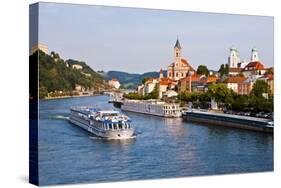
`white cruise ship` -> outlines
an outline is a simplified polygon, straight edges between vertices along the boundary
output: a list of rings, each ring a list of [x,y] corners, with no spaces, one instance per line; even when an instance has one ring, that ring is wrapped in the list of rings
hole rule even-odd
[[[162,101],[152,100],[146,100],[148,101],[140,100],[125,100],[122,105],[121,108],[122,110],[127,111],[135,112],[153,115],[165,117],[181,117],[182,114],[181,111],[179,104],[175,103],[167,103]]]
[[[74,124],[82,128],[96,136],[108,139],[123,139],[134,138],[135,136],[134,130],[131,125],[131,119],[117,111],[111,110],[100,110],[95,108],[89,107],[76,107],[74,108],[70,108],[70,114],[69,121]]]

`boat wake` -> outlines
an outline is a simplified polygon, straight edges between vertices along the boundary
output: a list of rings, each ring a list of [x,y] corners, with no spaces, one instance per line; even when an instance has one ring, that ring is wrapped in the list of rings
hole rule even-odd
[[[95,140],[101,140],[105,138],[100,137],[90,136],[89,138]]]
[[[67,120],[70,118],[68,116],[58,115],[54,116],[52,116],[49,118],[54,119],[60,119]]]

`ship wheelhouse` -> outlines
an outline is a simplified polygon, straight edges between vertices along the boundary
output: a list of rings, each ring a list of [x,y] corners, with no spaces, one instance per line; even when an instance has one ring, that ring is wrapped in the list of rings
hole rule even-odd
[[[90,118],[92,122],[92,126],[96,126],[100,129],[107,130],[116,131],[132,129],[131,122],[131,121],[128,117],[121,114],[117,111],[100,111],[99,113],[95,113],[91,114]],[[99,125],[96,125],[97,124]]]
[[[131,125],[130,121],[121,121],[117,122],[109,121],[104,121],[103,124],[104,129],[107,130],[124,130],[133,128],[131,126]]]

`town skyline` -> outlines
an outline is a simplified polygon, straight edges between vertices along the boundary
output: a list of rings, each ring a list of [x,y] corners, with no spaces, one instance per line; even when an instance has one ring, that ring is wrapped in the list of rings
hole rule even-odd
[[[50,51],[60,52],[62,59],[75,59],[86,62],[95,70],[100,70],[107,71],[114,70],[135,73],[141,73],[154,71],[158,71],[162,68],[166,70],[167,66],[173,62],[173,49],[175,42],[178,37],[182,46],[182,55],[195,69],[200,65],[206,65],[209,69],[217,71],[221,64],[226,64],[230,48],[235,47],[239,52],[241,60],[250,61],[251,51],[254,47],[259,50],[260,60],[268,67],[274,66],[273,57],[273,17],[224,14],[181,11],[155,10],[153,9],[125,8],[100,6],[86,6],[50,3],[40,3],[39,10],[40,19],[39,26],[39,43],[48,44]],[[77,16],[69,15],[70,12],[77,12]],[[114,27],[114,32],[109,28]]]

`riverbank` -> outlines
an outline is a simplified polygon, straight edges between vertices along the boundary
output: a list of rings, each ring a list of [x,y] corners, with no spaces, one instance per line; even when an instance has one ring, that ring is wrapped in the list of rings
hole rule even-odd
[[[273,125],[273,121],[267,119],[259,118],[249,117],[234,115],[218,113],[211,112],[193,111],[186,111],[183,115],[183,119],[187,121],[190,121],[200,123],[215,125],[220,126],[232,127],[237,128],[251,130],[265,132],[273,133],[274,126]]]
[[[100,96],[105,94],[93,94],[91,95],[72,95],[74,96],[67,95],[63,96],[49,97],[45,97],[44,100],[49,100],[58,99],[73,98],[83,97],[96,96]]]

